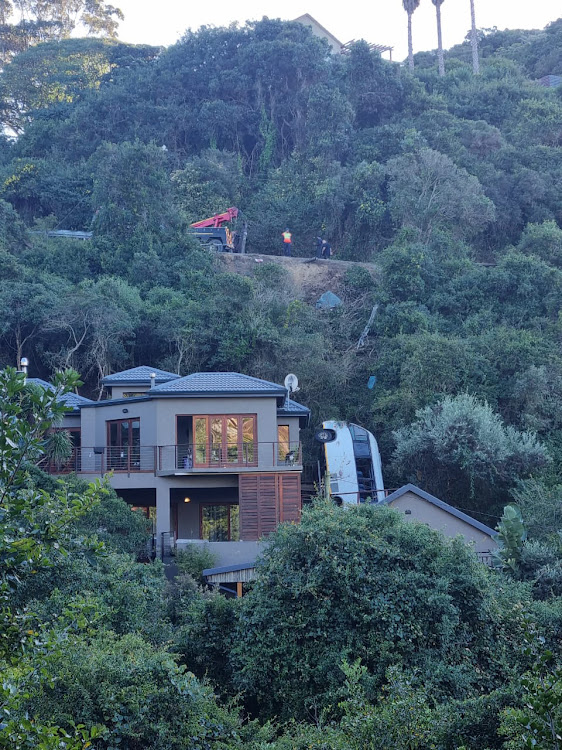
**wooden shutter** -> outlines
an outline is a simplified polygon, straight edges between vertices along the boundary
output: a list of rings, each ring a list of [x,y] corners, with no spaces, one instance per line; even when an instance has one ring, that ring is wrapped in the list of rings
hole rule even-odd
[[[279,521],[296,523],[300,522],[301,510],[302,505],[300,475],[299,473],[288,473],[278,475],[278,481],[279,489],[278,493],[279,499]]]
[[[240,531],[240,539],[244,541],[255,541],[275,530],[280,517],[279,510],[279,495],[278,474],[249,474],[239,476]]]
[[[258,502],[258,475],[239,475],[239,511],[240,533],[240,540],[245,541],[257,541],[259,537]]]

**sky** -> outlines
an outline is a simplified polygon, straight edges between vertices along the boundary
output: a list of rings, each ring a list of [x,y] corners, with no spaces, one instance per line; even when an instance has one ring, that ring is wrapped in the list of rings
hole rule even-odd
[[[235,21],[243,25],[246,20],[255,20],[263,17],[293,19],[308,12],[342,42],[363,38],[370,42],[394,47],[393,59],[402,60],[407,56],[407,17],[400,0],[339,0],[284,0],[280,3],[269,0],[213,0],[209,2],[188,2],[184,0],[111,0],[125,15],[125,21],[121,23],[119,37],[126,42],[169,46],[178,40],[188,28],[195,30],[202,25],[226,26]],[[542,28],[562,15],[562,0],[476,0],[476,23],[479,28],[524,29]],[[446,48],[463,41],[470,26],[470,0],[445,0],[442,7],[443,43]],[[422,0],[413,17],[414,51],[430,50],[436,47],[435,9],[430,0]]]

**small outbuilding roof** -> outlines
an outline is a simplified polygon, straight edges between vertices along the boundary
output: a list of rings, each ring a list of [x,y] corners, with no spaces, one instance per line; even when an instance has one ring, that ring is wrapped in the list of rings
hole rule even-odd
[[[282,405],[277,408],[277,416],[284,416],[299,417],[299,423],[301,427],[307,425],[309,421],[311,412],[309,408],[291,399],[285,398],[283,401]]]
[[[256,561],[250,562],[218,567],[203,570],[202,574],[208,583],[219,583],[248,582],[255,578]]]
[[[281,397],[286,395],[287,391],[285,387],[268,381],[234,372],[211,372],[209,373],[194,373],[154,387],[149,390],[150,395],[158,396],[163,395],[204,396],[229,396],[233,395],[272,396]]]
[[[151,382],[151,374],[156,374],[156,384],[165,383],[175,379],[179,379],[181,377],[174,373],[143,365],[106,376],[102,380],[102,384],[111,386],[124,385],[145,385],[149,386]]]
[[[438,507],[470,525],[482,532],[492,537],[498,536],[496,531],[463,512],[444,502],[436,497],[414,485],[410,483],[392,492],[380,503],[390,504],[394,501],[408,492],[415,494],[430,503]]]
[[[306,414],[310,414],[310,409],[302,404],[299,403],[291,399],[286,399],[282,407],[279,407],[277,410],[278,414],[297,415]]]
[[[59,397],[59,401],[65,404],[71,411],[79,411],[82,406],[94,403],[89,399],[74,393],[68,393]],[[50,383],[40,378],[27,378],[27,382],[40,387],[46,390],[54,391],[55,387]]]

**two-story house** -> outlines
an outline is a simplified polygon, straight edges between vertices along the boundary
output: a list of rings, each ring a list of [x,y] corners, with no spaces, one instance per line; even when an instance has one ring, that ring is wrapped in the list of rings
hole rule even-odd
[[[282,521],[299,522],[301,509],[300,480],[302,461],[299,431],[309,420],[309,409],[288,398],[285,386],[237,373],[194,373],[185,377],[153,368],[142,366],[105,377],[103,383],[109,398],[96,402],[85,400],[79,405],[79,423],[71,427],[79,432],[73,457],[63,468],[86,478],[110,474],[110,484],[122,498],[154,519],[158,549],[163,551],[175,540],[180,545],[200,540],[209,543],[217,557],[217,564],[228,565],[255,559],[258,542]]]

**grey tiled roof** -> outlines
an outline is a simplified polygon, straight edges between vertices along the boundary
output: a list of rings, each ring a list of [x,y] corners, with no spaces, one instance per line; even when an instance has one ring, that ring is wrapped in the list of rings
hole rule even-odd
[[[94,402],[87,398],[74,393],[68,393],[58,399],[70,408],[68,409],[79,410],[84,404],[92,404]],[[38,386],[47,390],[54,391],[54,387],[51,383],[39,378],[27,378],[27,382]]]
[[[286,389],[282,386],[271,382],[234,372],[213,372],[211,373],[196,373],[156,386],[150,390],[150,394],[159,395],[169,394],[198,395],[216,395],[239,394],[266,395],[282,396],[286,395]]]
[[[102,385],[150,385],[151,379],[150,377],[153,372],[156,376],[156,383],[165,383],[171,380],[179,379],[180,375],[148,366],[140,366],[106,376],[102,380]]]
[[[286,399],[281,407],[277,409],[278,414],[290,414],[301,415],[310,414],[310,409],[304,405],[290,399]]]

